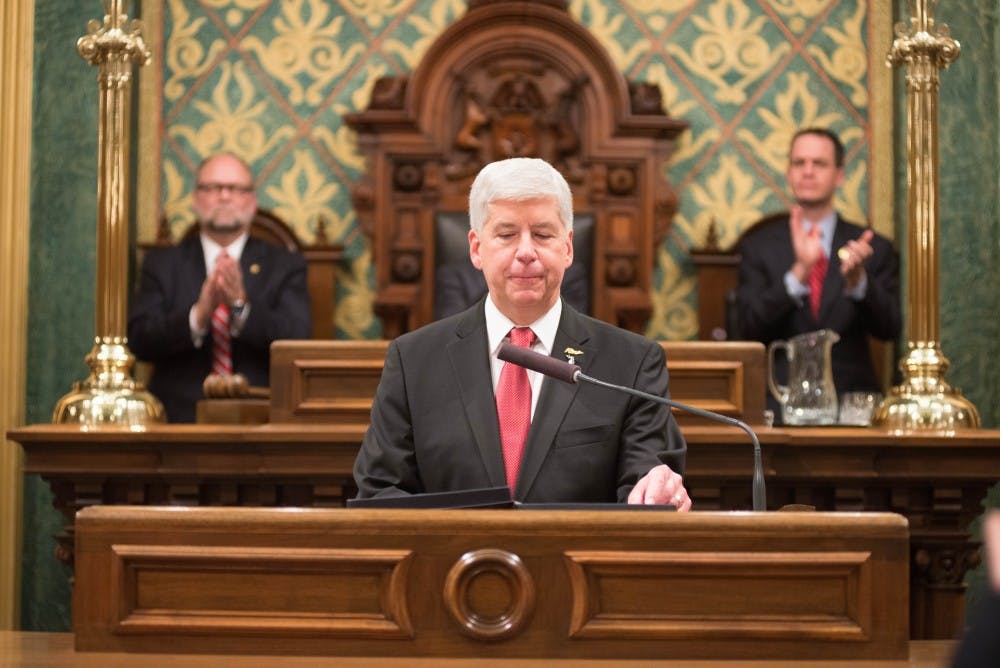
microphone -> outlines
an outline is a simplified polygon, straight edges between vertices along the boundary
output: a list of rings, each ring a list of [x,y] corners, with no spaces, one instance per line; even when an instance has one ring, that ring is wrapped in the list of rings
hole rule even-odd
[[[584,382],[629,394],[678,409],[704,418],[740,428],[748,434],[752,441],[754,450],[754,468],[752,488],[752,502],[754,511],[766,511],[766,496],[760,444],[756,435],[747,424],[734,418],[631,388],[602,381],[583,374],[579,366],[503,341],[500,346],[497,355],[499,359],[568,383]]]

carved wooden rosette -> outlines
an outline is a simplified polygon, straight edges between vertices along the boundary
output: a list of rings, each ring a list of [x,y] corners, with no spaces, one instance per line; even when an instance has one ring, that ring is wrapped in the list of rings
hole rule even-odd
[[[519,634],[530,620],[535,604],[535,585],[530,572],[517,554],[496,548],[485,548],[465,553],[449,570],[444,587],[445,605],[453,620],[464,633],[477,640],[490,641],[508,640]]]
[[[387,339],[432,320],[435,258],[435,213],[467,211],[467,197],[473,177],[486,163],[509,157],[541,157],[557,167],[571,184],[576,214],[592,215],[596,225],[590,281],[593,316],[641,332],[651,312],[650,296],[656,248],[668,229],[679,199],[664,175],[674,138],[688,125],[665,114],[657,86],[626,82],[597,40],[568,14],[565,2],[472,2],[466,15],[441,34],[411,76],[379,80],[366,111],[346,117],[348,124],[359,132],[359,146],[368,159],[367,173],[352,196],[362,228],[372,238],[377,280],[376,311],[383,320]]]

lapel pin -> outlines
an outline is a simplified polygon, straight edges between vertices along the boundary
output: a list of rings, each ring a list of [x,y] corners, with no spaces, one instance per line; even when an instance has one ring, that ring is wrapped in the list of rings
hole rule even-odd
[[[255,275],[260,273],[261,268],[259,264],[258,263],[254,263],[250,265],[249,269],[250,273]]]
[[[568,364],[576,364],[575,357],[583,355],[583,351],[575,349],[571,347],[567,347],[564,351]]]

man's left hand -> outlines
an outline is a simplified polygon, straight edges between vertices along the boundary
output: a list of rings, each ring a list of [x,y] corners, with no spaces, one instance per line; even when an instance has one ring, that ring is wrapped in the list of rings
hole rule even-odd
[[[852,240],[838,250],[838,257],[840,261],[840,271],[847,289],[853,289],[865,274],[864,263],[874,253],[870,243],[874,233],[869,228],[856,240]]]
[[[689,511],[693,503],[684,487],[682,477],[663,463],[650,470],[633,488],[627,500],[628,504],[667,504],[674,505],[678,511]]]

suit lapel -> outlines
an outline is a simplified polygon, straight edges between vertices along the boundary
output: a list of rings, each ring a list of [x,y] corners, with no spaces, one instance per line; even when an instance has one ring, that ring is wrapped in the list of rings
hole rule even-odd
[[[262,246],[263,242],[257,240],[249,236],[240,258],[240,263],[244,284],[244,288],[248,295],[259,294],[257,287],[262,275],[262,264],[265,250]]]
[[[484,312],[484,300],[480,300],[476,307],[469,309],[459,321],[456,331],[458,339],[447,345],[447,353],[458,384],[467,419],[492,487],[507,485],[499,433],[499,428],[492,382]]]
[[[519,473],[515,498],[526,498],[541,469],[580,385],[566,383],[547,377],[543,382],[528,437]],[[551,356],[563,360],[567,346],[584,351],[575,361],[586,373],[597,351],[587,348],[589,334],[582,319],[576,311],[564,301],[562,313]]]
[[[180,288],[177,294],[182,295],[181,302],[189,305],[198,299],[203,284],[207,276],[204,255],[199,235],[195,235],[181,242],[181,255],[183,266],[177,275],[180,282]]]

